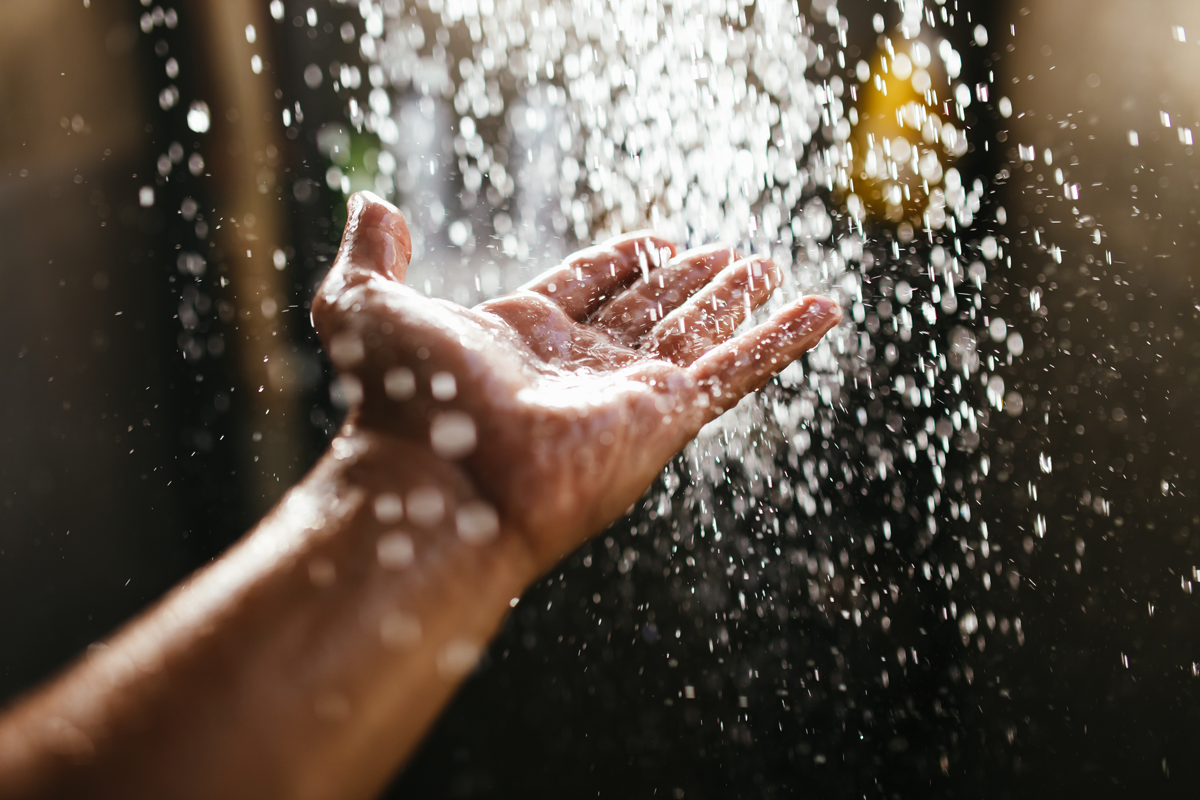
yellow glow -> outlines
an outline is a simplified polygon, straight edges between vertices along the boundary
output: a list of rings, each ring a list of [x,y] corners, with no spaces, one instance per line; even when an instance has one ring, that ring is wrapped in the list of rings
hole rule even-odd
[[[859,85],[858,121],[851,136],[852,160],[850,192],[847,199],[852,213],[897,224],[906,220],[916,229],[939,229],[946,224],[946,195],[942,186],[948,168],[965,149],[965,135],[946,119],[943,103],[949,95],[949,85],[942,74],[930,75],[934,67],[927,58],[911,52],[879,50],[866,64],[870,67],[870,77]]]

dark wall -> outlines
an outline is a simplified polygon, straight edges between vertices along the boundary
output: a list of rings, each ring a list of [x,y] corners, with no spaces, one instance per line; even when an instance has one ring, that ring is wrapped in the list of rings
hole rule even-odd
[[[0,256],[0,394],[0,626],[10,644],[0,662],[0,692],[6,697],[36,681],[135,612],[199,562],[205,548],[187,536],[198,532],[181,499],[178,429],[188,387],[175,345],[174,303],[163,267],[163,213],[138,205],[138,191],[152,162],[145,157],[153,139],[132,12],[98,8],[88,15],[71,3],[10,5],[0,52]]]
[[[135,1],[84,5],[64,2],[8,5],[0,14],[0,278],[0,575],[0,630],[9,643],[0,659],[0,697],[9,698],[47,676],[232,543],[315,458],[338,419],[326,392],[324,368],[307,322],[306,301],[338,241],[337,198],[309,179],[308,158],[317,154],[313,126],[286,136],[272,86],[267,96],[277,143],[260,146],[285,163],[272,174],[265,200],[284,222],[278,247],[290,254],[277,282],[280,380],[304,408],[279,425],[285,402],[257,398],[260,381],[243,368],[259,328],[245,321],[260,302],[234,293],[242,269],[221,230],[239,229],[254,236],[254,222],[233,213],[236,185],[216,167],[250,142],[236,105],[217,105],[229,77],[202,55],[209,46],[199,4],[153,9]],[[186,121],[193,99],[210,99],[210,131],[197,133]],[[285,57],[289,40],[264,29],[262,46],[269,65]],[[339,99],[302,96],[317,122],[335,115]],[[285,472],[269,464],[273,448],[289,453]],[[302,39],[310,55],[332,38],[322,30],[318,42]],[[293,242],[285,238],[291,229],[305,232]]]

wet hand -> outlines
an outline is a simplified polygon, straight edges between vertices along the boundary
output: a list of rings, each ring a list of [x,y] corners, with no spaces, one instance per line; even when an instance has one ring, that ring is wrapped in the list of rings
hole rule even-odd
[[[313,301],[313,322],[342,378],[352,408],[342,435],[365,435],[405,445],[400,450],[456,465],[475,492],[496,510],[493,519],[486,508],[468,533],[481,541],[504,535],[521,537],[540,572],[620,516],[642,493],[665,464],[704,426],[816,344],[842,317],[836,303],[824,297],[806,297],[782,309],[765,322],[739,334],[737,328],[779,286],[779,270],[765,257],[742,258],[726,246],[678,252],[672,243],[649,233],[628,234],[572,255],[564,263],[515,292],[469,309],[422,295],[403,284],[411,256],[411,243],[405,220],[393,206],[367,193],[351,198],[345,236],[335,264]]]

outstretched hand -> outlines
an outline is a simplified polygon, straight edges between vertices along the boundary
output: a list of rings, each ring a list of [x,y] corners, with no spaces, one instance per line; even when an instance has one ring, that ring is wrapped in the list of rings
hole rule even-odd
[[[0,717],[0,795],[25,797],[370,798],[412,751],[511,608],[511,600],[559,559],[615,519],[638,498],[668,460],[705,425],[814,345],[842,316],[828,298],[806,297],[739,335],[737,328],[776,288],[780,276],[771,261],[715,247],[678,253],[673,244],[650,234],[630,234],[578,253],[522,289],[471,309],[423,296],[403,284],[412,250],[401,213],[373,195],[354,195],[342,247],[313,304],[313,320],[340,375],[352,412],[330,451],[252,532],[74,667]]]
[[[387,202],[364,192],[351,198],[345,236],[335,264],[314,300],[313,320],[353,403],[348,430],[418,446],[435,458],[456,463],[477,493],[490,503],[461,534],[482,542],[504,533],[522,537],[538,569],[545,569],[615,519],[637,499],[661,469],[699,430],[816,344],[842,317],[836,303],[824,297],[804,297],[746,332],[736,333],[751,311],[765,303],[780,282],[778,268],[764,256],[741,257],[726,246],[677,252],[674,244],[650,233],[628,234],[580,252],[517,291],[469,309],[422,295],[403,284],[411,256],[411,241],[403,216]]]

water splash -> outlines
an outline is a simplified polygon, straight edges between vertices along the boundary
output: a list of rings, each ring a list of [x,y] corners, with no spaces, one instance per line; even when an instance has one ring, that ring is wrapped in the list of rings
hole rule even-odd
[[[590,568],[605,575],[611,597],[596,593],[588,615],[608,632],[606,648],[660,646],[688,699],[734,682],[738,704],[717,716],[714,736],[752,740],[743,708],[754,707],[797,738],[794,753],[821,759],[810,730],[835,739],[903,730],[913,699],[960,680],[971,684],[983,650],[1024,640],[1013,598],[1022,580],[980,513],[986,483],[1008,481],[1009,462],[980,448],[980,434],[994,414],[1022,415],[1026,400],[996,373],[1024,351],[1023,339],[992,311],[988,283],[1011,259],[992,229],[1005,221],[1004,208],[987,208],[988,183],[960,163],[989,144],[967,124],[972,108],[1009,116],[1012,104],[987,81],[968,83],[951,9],[902,0],[865,35],[831,1],[818,0],[804,13],[792,2],[556,2],[535,6],[509,0],[361,2],[371,90],[366,105],[350,104],[350,121],[375,133],[383,144],[373,188],[394,195],[414,224],[414,276],[462,303],[516,286],[571,249],[623,230],[651,226],[692,246],[718,240],[772,256],[787,276],[774,308],[802,293],[829,293],[847,310],[844,326],[765,391],[713,424],[671,465],[627,525],[581,552],[551,586]],[[968,42],[987,43],[987,29],[967,23]],[[950,747],[944,730],[923,742],[931,751]],[[935,665],[919,655],[933,640],[944,653]],[[1065,198],[1079,190],[1059,171]],[[876,680],[848,682],[850,667]]]

